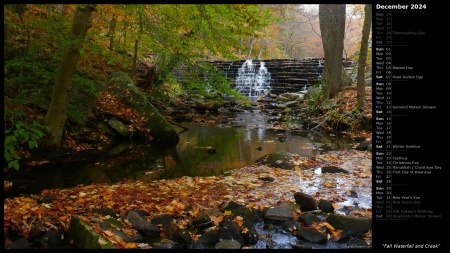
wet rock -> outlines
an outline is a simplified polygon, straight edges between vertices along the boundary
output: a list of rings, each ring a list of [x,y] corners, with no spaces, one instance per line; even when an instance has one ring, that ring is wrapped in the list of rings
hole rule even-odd
[[[218,232],[218,230],[209,230],[200,236],[197,242],[209,244],[213,245],[219,241]]]
[[[318,208],[324,212],[327,213],[332,213],[334,212],[334,208],[330,202],[326,200],[320,200],[318,204]]]
[[[294,198],[296,203],[301,205],[301,211],[303,212],[315,210],[317,209],[317,204],[314,198],[311,196],[307,194],[301,192],[297,192],[294,194]]]
[[[182,230],[178,230],[175,237],[177,242],[178,242],[184,245],[190,245],[192,243],[192,239],[188,229],[180,229]]]
[[[50,229],[52,230],[47,231],[44,235],[45,240],[47,241],[49,245],[59,245],[63,243],[63,237],[64,233],[56,230],[54,229]]]
[[[300,229],[297,233],[297,238],[310,242],[318,244],[326,244],[328,240],[326,235],[317,231],[313,230]]]
[[[244,238],[241,235],[239,226],[233,221],[226,221],[228,222],[224,222],[223,226],[219,227],[218,235],[219,241],[222,240],[233,240],[237,241],[241,244],[245,243],[244,242]]]
[[[324,166],[326,167],[322,167],[321,170],[322,173],[343,173],[348,174],[350,173],[346,170],[335,166]]]
[[[122,231],[124,230],[118,230],[117,228],[113,228],[113,230],[116,236],[118,236],[125,242],[138,242],[142,240],[143,238],[143,237],[139,232],[135,231],[136,234],[132,237],[130,237]]]
[[[55,198],[47,196],[43,196],[42,198],[38,199],[38,201],[36,201],[40,204],[43,203],[48,204],[52,203],[55,199]]]
[[[252,223],[257,223],[255,222],[261,221],[262,216],[263,215],[258,213],[257,214],[258,210],[245,207],[239,207],[241,208],[234,209],[231,213],[235,216],[233,217],[239,216],[243,218],[245,220],[243,221],[248,221]]]
[[[243,226],[243,227],[247,229],[247,231],[241,233],[242,236],[245,244],[253,245],[257,243],[259,239],[259,235],[255,227],[255,224],[252,222],[244,219]]]
[[[307,226],[311,226],[314,222],[318,223],[322,220],[316,215],[311,213],[307,213],[299,216],[299,220],[305,224]]]
[[[163,241],[165,242],[156,242],[152,244],[152,249],[173,249],[175,247],[176,243],[172,241],[166,242],[168,241]]]
[[[46,228],[39,224],[39,223],[33,226],[32,226],[31,230],[30,230],[28,238],[31,240],[32,240],[42,235],[46,232]]]
[[[31,248],[30,244],[26,238],[21,238],[19,239],[12,242],[12,243],[5,247],[7,249],[31,249]]]
[[[274,152],[257,159],[255,162],[259,165],[266,165],[277,168],[288,169],[292,169],[296,166],[288,162],[292,159],[292,154],[285,152]]]
[[[117,217],[117,215],[113,210],[106,208],[102,208],[100,209],[93,209],[92,212],[95,213],[101,214],[102,216],[106,216],[108,215],[115,218]]]
[[[275,179],[271,177],[260,177],[257,179],[268,182],[272,182],[276,180]]]
[[[344,237],[348,235],[353,235],[361,233],[364,233],[372,229],[372,219],[370,218],[365,218],[349,216],[344,216],[336,214],[331,214],[327,216],[326,221],[332,226],[336,229],[340,229],[344,231],[342,236]]]
[[[147,221],[144,217],[137,212],[133,210],[129,212],[128,213],[124,219],[125,220],[132,224],[133,228],[135,229],[144,235],[153,236],[158,236],[159,234],[159,230],[156,226],[155,224],[152,224]]]
[[[290,246],[291,244],[292,249],[311,249],[313,248],[305,244],[292,244],[291,242]]]
[[[311,130],[292,130],[291,133],[293,135],[297,135],[303,137],[307,137],[309,135],[310,131]]]
[[[357,147],[354,148],[357,150],[362,151],[367,150],[368,146],[373,142],[370,141],[365,141],[361,142]]]
[[[292,209],[287,207],[279,206],[274,206],[276,207],[271,207],[266,210],[264,217],[265,222],[268,223],[277,224],[281,224],[286,221],[293,220],[293,216]]]
[[[221,206],[220,211],[223,212],[224,212],[228,210],[233,210],[239,208],[244,207],[244,206],[234,201],[230,201],[226,203]]]
[[[161,232],[165,234],[168,238],[172,240],[175,238],[178,231],[180,229],[171,216],[167,214],[163,214],[153,218],[150,223],[157,226],[161,226]]]
[[[195,227],[196,228],[201,229],[214,226],[215,225],[213,221],[210,219],[209,215],[203,215],[203,216],[196,218],[191,222],[191,226]]]
[[[241,243],[237,242],[239,241],[231,240],[224,240],[215,244],[215,248],[218,249],[240,249],[241,247]]]
[[[104,237],[93,230],[91,226],[76,216],[72,216],[70,225],[69,229],[69,233],[73,241],[76,248],[81,249],[115,249],[116,247]]]
[[[286,221],[282,223],[282,228],[286,231],[291,233],[300,229],[301,228],[301,224],[298,221],[292,220],[288,221]]]
[[[285,106],[286,105],[288,107],[293,107],[299,105],[299,101],[289,101],[291,102],[286,102]]]
[[[201,216],[207,215],[212,216],[222,216],[223,214],[224,213],[214,208],[208,208],[210,209],[205,209],[200,211],[198,214],[199,218]]]

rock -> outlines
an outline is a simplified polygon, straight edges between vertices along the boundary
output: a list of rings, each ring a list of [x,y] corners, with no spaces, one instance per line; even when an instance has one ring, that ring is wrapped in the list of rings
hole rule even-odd
[[[258,210],[245,207],[241,207],[233,210],[232,213],[235,216],[233,217],[240,216],[245,220],[243,221],[248,221],[252,223],[255,223],[261,220],[262,216],[259,216],[258,213],[256,213]]]
[[[165,234],[166,235],[168,239],[172,240],[176,238],[177,233],[180,229],[171,216],[167,214],[163,214],[153,218],[151,221],[151,224],[156,225],[156,226],[161,225],[161,232]]]
[[[300,192],[296,192],[294,195],[294,200],[295,198],[296,203],[301,205],[301,211],[303,212],[315,210],[317,209],[317,204],[314,198],[311,196],[307,194]]]
[[[370,141],[365,141],[361,142],[357,147],[354,148],[357,150],[362,151],[367,150],[368,146],[373,142]]]
[[[268,182],[272,182],[276,180],[275,179],[271,177],[267,176],[268,177],[260,177],[257,179]]]
[[[12,243],[5,247],[7,249],[31,249],[31,248],[30,244],[26,238],[21,238],[19,239],[12,242]]]
[[[370,230],[372,229],[372,219],[370,218],[365,218],[349,216],[344,216],[336,214],[329,214],[326,219],[327,224],[328,223],[336,229],[340,229],[343,230],[343,237],[347,236],[348,235],[355,235],[361,233],[365,233]]]
[[[73,241],[76,248],[81,249],[117,249],[114,245],[101,235],[94,231],[91,226],[76,216],[72,216],[69,228],[69,234]]]
[[[257,231],[253,222],[249,221],[244,219],[243,226],[243,227],[247,229],[247,231],[243,232],[241,232],[241,234],[244,240],[244,243],[249,245],[253,245],[257,243],[259,239],[259,235]]]
[[[326,167],[322,167],[321,170],[322,173],[343,173],[348,174],[350,173],[346,170],[335,166],[324,166]]]
[[[334,208],[330,202],[326,200],[320,200],[318,204],[318,208],[324,212],[327,213],[332,213],[334,212]]]
[[[121,229],[123,229],[123,224],[122,226],[121,222],[114,218],[110,218],[100,223],[100,227],[104,230],[107,230],[111,228],[111,227]]]
[[[311,249],[313,248],[305,244],[292,244],[291,242],[290,246],[291,244],[292,249]]]
[[[199,229],[210,227],[214,226],[215,224],[207,214],[200,217],[195,218],[191,223],[191,227],[192,226]]]
[[[130,77],[125,72],[117,72],[110,75],[105,82],[105,88],[112,96],[116,95],[119,97],[119,101],[139,113],[140,119],[144,118],[143,123],[143,131],[150,130],[150,133],[154,140],[163,141],[166,143],[177,144],[179,140],[179,137],[174,128],[158,111],[149,101],[143,92],[141,92]]]
[[[144,235],[153,236],[158,236],[159,234],[159,230],[156,226],[155,224],[150,223],[141,215],[137,212],[133,210],[129,211],[131,212],[128,212],[124,219],[125,220],[132,224],[133,228],[135,229]]]
[[[241,244],[242,244],[244,243],[244,239],[241,235],[239,226],[233,221],[226,221],[228,222],[224,222],[223,226],[220,226],[218,232],[217,236],[218,234],[219,241],[222,240],[233,240],[237,241]]]
[[[314,222],[318,223],[322,220],[316,215],[311,213],[307,213],[299,216],[299,220],[305,224],[307,226],[311,226]]]
[[[180,229],[182,230],[178,230],[175,237],[177,241],[178,242],[185,245],[190,245],[192,243],[192,239],[188,229]]]
[[[218,234],[218,230],[208,230],[208,231],[204,233],[204,234],[200,236],[197,242],[202,243],[213,245],[215,245],[219,240]]]
[[[310,242],[318,244],[326,244],[328,240],[326,235],[317,231],[313,230],[300,229],[297,233],[297,238]]]
[[[285,152],[274,152],[257,159],[255,162],[256,163],[260,165],[267,165],[273,167],[285,169],[292,169],[296,166],[288,162],[292,159],[292,154]]]
[[[287,207],[280,206],[277,206],[273,207],[269,207],[265,213],[264,218],[264,219],[266,223],[277,224],[281,224],[286,221],[293,220],[293,216],[292,209]]]
[[[131,136],[132,134],[132,133],[121,121],[114,119],[108,121],[108,125],[119,134],[123,137],[125,137],[127,138]]]
[[[297,221],[293,220],[289,220],[282,223],[282,227],[285,231],[293,233],[293,232],[298,230],[301,229],[301,224]]]
[[[244,207],[244,206],[238,203],[233,201],[230,201],[226,203],[221,206],[220,211],[223,212],[224,212],[228,210],[232,210],[231,211],[238,208]]]
[[[112,217],[117,218],[117,214],[112,210],[108,208],[102,208],[100,209],[93,209],[92,212],[95,213],[101,214],[102,216],[106,216],[108,215]]]
[[[215,244],[215,249],[240,249],[241,247],[241,243],[237,242],[239,241],[231,240],[224,240]]]

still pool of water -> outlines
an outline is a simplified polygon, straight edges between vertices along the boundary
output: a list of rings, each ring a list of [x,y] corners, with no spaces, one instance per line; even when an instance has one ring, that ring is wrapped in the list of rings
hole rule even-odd
[[[36,167],[23,167],[19,172],[11,171],[5,174],[5,179],[14,182],[11,190],[5,193],[5,197],[11,197],[21,194],[40,194],[41,190],[46,189],[75,187],[79,184],[108,183],[115,183],[126,180],[135,180],[150,181],[160,179],[168,179],[186,176],[204,176],[219,175],[229,170],[255,164],[254,161],[267,154],[278,151],[284,151],[305,156],[311,156],[319,152],[311,142],[310,138],[293,135],[288,131],[282,132],[263,128],[266,118],[258,113],[244,113],[236,115],[234,120],[243,122],[248,127],[213,127],[205,125],[191,124],[182,124],[190,129],[180,134],[180,141],[176,147],[165,147],[159,143],[143,144],[126,141],[119,143],[112,147],[104,155],[91,155],[92,151],[87,150],[58,162],[52,162]]]

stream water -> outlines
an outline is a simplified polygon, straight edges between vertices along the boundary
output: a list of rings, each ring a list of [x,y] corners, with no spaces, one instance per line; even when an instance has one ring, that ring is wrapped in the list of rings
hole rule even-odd
[[[44,189],[75,187],[79,184],[108,183],[115,183],[126,180],[132,180],[151,181],[157,179],[167,179],[185,176],[208,176],[222,174],[229,170],[251,165],[259,158],[272,152],[283,151],[298,154],[302,156],[310,156],[322,151],[323,146],[336,150],[343,150],[350,149],[352,144],[350,140],[331,135],[312,134],[306,138],[295,135],[288,131],[283,132],[267,129],[263,126],[267,123],[267,116],[259,111],[234,114],[234,121],[239,123],[241,127],[233,127],[229,126],[213,127],[206,125],[183,123],[189,130],[180,134],[180,141],[176,147],[166,147],[162,144],[125,141],[116,144],[102,155],[93,155],[91,150],[84,151],[74,155],[68,155],[67,158],[34,167],[24,165],[19,171],[10,171],[5,174],[5,180],[13,181],[13,186],[10,191],[5,192],[5,197],[12,197],[22,194],[39,194]]]

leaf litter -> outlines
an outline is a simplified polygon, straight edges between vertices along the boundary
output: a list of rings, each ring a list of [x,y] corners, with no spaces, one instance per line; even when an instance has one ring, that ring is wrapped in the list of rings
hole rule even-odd
[[[348,150],[331,152],[307,158],[294,155],[290,163],[298,165],[307,165],[307,169],[300,169],[297,165],[292,171],[266,166],[249,166],[229,171],[223,175],[204,177],[182,177],[169,180],[165,179],[148,182],[136,181],[125,181],[114,184],[79,185],[73,188],[63,189],[45,189],[39,195],[22,196],[4,199],[4,230],[16,230],[27,239],[32,226],[38,225],[48,230],[56,227],[68,230],[71,216],[75,215],[90,223],[90,217],[100,217],[98,213],[93,213],[93,209],[109,208],[122,216],[134,209],[146,210],[149,215],[144,217],[149,221],[160,214],[169,214],[176,220],[178,227],[187,227],[194,218],[198,217],[200,211],[212,208],[219,209],[222,204],[233,200],[247,207],[261,210],[285,202],[294,202],[294,192],[302,192],[312,196],[317,200],[326,199],[336,208],[343,208],[356,205],[360,207],[360,211],[355,212],[351,215],[372,218],[372,184],[371,173],[372,153],[365,151]],[[115,235],[105,232],[96,224],[91,224],[94,230],[103,235],[118,248],[139,248],[139,243],[125,243],[117,239]],[[317,169],[323,166],[336,166],[350,173],[318,173]],[[331,229],[329,225],[320,223],[332,237],[339,237],[341,232]],[[48,204],[39,204],[38,200],[43,197],[52,197],[54,201]],[[217,226],[228,213],[221,216],[212,216],[213,221]],[[128,234],[133,234],[129,224],[122,222]],[[275,180],[269,182],[259,179],[269,176]],[[241,218],[237,217],[238,225]]]

